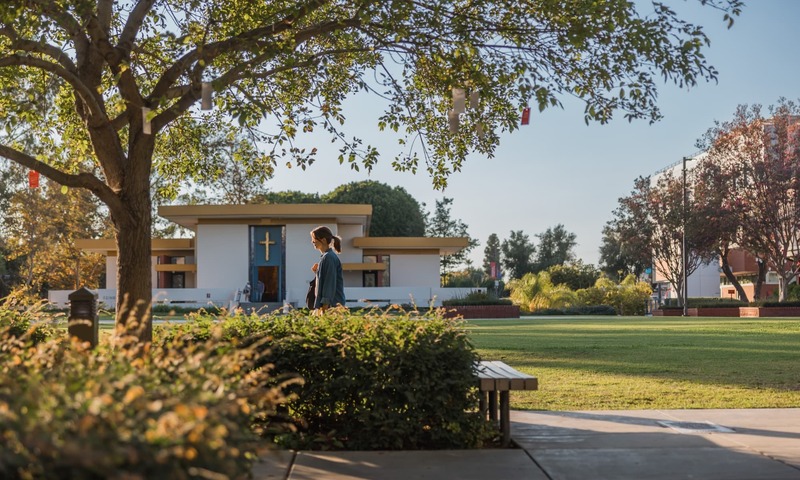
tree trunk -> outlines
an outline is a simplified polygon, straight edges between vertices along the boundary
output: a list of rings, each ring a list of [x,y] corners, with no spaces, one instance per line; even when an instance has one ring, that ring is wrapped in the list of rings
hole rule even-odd
[[[125,181],[119,194],[124,212],[112,212],[118,255],[116,313],[117,333],[126,333],[136,335],[144,342],[152,342],[152,319],[151,315],[152,285],[151,233],[152,223],[150,185],[150,157],[152,150],[135,149],[132,157],[125,177]]]
[[[763,284],[764,284],[766,279],[767,267],[766,262],[758,260],[757,262],[758,268],[757,278],[756,283],[754,287],[754,300],[760,300],[762,297],[761,293]]]
[[[783,303],[786,299],[787,289],[790,282],[794,275],[792,275],[787,278],[783,275],[779,275],[779,284],[778,301]]]
[[[727,252],[723,253],[719,252],[720,254],[721,262],[721,266],[722,270],[729,282],[733,285],[737,292],[739,300],[745,302],[749,302],[747,296],[742,287],[740,283],[733,273],[730,267],[727,256]]]

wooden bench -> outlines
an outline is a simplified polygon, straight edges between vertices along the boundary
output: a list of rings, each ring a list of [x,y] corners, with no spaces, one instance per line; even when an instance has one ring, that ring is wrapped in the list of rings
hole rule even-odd
[[[481,413],[488,416],[491,421],[497,422],[498,404],[498,391],[499,393],[499,425],[502,436],[502,445],[507,446],[510,442],[510,408],[509,391],[514,390],[538,390],[538,378],[518,371],[503,362],[497,361],[481,361],[475,368],[481,395],[480,404]]]

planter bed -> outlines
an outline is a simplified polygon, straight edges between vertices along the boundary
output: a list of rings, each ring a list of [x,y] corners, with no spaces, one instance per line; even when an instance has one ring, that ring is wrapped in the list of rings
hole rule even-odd
[[[658,309],[653,311],[652,314],[654,316],[682,316],[683,310],[679,308],[672,308],[668,309]]]
[[[470,305],[468,306],[448,306],[442,307],[446,309],[445,317],[452,318],[452,317],[461,316],[466,319],[487,318],[520,318],[520,310],[518,305]]]
[[[701,307],[697,308],[688,308],[688,315],[698,317],[704,316],[715,317],[740,317],[740,307]]]
[[[800,317],[800,307],[739,307],[739,316],[748,318],[765,317]]]

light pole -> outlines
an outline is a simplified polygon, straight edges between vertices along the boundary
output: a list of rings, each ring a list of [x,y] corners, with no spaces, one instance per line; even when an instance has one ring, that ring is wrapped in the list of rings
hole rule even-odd
[[[683,227],[682,238],[682,281],[683,303],[683,317],[688,316],[688,290],[687,271],[688,257],[686,237],[687,215],[688,196],[687,191],[687,172],[686,163],[689,157],[683,157],[682,162],[682,175],[683,181],[682,185],[683,193],[682,218]]]

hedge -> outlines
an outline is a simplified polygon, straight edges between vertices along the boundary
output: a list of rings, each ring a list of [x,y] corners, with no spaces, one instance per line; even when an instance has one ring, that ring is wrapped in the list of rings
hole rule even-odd
[[[221,326],[225,338],[247,344],[258,338],[270,338],[268,361],[273,364],[275,376],[299,374],[305,383],[291,387],[292,398],[287,405],[287,413],[296,427],[294,431],[274,433],[270,438],[283,447],[303,449],[339,449],[360,450],[461,448],[478,447],[487,442],[494,433],[478,412],[478,396],[473,367],[478,358],[459,321],[441,318],[440,312],[418,313],[370,311],[354,314],[344,309],[333,309],[318,317],[309,317],[302,312],[294,311],[287,315],[241,316],[220,320],[205,317],[183,325],[159,329],[158,335],[202,342],[214,326]]]

